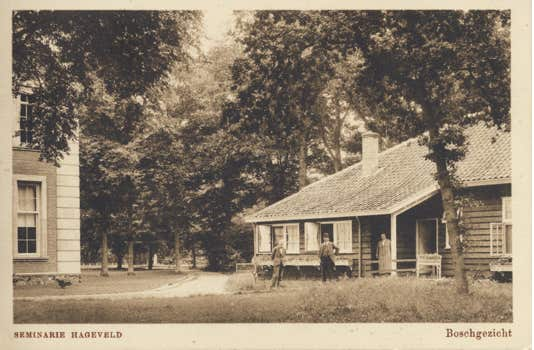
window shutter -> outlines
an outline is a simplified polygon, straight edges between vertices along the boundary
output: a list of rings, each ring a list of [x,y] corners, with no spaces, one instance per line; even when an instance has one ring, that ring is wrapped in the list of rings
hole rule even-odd
[[[511,197],[503,197],[502,200],[502,208],[503,206],[502,213],[502,221],[505,223],[511,223],[512,221],[512,214],[511,201]]]
[[[287,253],[299,253],[299,225],[297,224],[293,224],[289,225],[286,225],[285,228],[287,232],[286,242],[287,246]]]
[[[307,251],[315,251],[319,250],[319,240],[318,240],[320,224],[310,222],[306,222],[305,225],[305,246]]]
[[[261,252],[270,252],[271,250],[271,230],[270,226],[266,225],[259,225],[258,228],[258,240],[259,238],[258,251]]]
[[[338,248],[340,253],[352,253],[352,221],[347,221],[345,222],[341,222],[335,223],[334,228],[335,238],[336,242],[335,243]]]

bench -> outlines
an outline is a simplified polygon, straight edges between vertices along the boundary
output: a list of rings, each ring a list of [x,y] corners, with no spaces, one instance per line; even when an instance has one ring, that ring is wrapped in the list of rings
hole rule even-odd
[[[442,259],[441,255],[437,254],[419,254],[416,258],[416,277],[420,276],[422,269],[422,267],[426,266],[432,268],[432,272],[436,271],[436,275],[437,279],[441,279],[441,271]]]

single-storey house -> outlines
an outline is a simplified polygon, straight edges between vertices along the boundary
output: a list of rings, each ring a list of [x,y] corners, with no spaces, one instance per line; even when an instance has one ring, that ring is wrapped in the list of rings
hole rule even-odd
[[[335,265],[348,267],[352,273],[360,276],[371,275],[378,269],[376,253],[376,247],[382,232],[391,240],[392,269],[396,272],[414,271],[418,257],[432,255],[439,258],[442,275],[454,275],[448,235],[445,224],[439,187],[434,177],[435,164],[425,158],[427,148],[418,144],[417,139],[411,139],[379,153],[377,133],[368,132],[363,135],[362,161],[345,169],[318,181],[246,218],[254,227],[254,250],[253,263],[257,266],[270,265],[270,253],[277,240],[284,237],[287,247],[287,265],[302,266],[316,266],[320,263],[317,255],[321,233],[328,233],[339,249]],[[466,133],[469,144],[466,156],[458,165],[457,174],[462,184],[462,191],[471,198],[470,202],[459,211],[467,233],[461,237],[465,240],[465,267],[474,273],[487,275],[496,261],[503,261],[503,256],[511,261],[512,247],[511,181],[511,133],[479,125],[467,129]]]
[[[49,280],[51,276],[80,276],[80,208],[78,143],[74,140],[69,144],[71,151],[59,161],[59,168],[48,162],[39,160],[39,151],[30,148],[33,136],[32,128],[34,99],[29,88],[13,99],[13,110],[15,114],[12,119],[12,160],[13,202],[12,233],[13,273],[17,276],[17,280]]]

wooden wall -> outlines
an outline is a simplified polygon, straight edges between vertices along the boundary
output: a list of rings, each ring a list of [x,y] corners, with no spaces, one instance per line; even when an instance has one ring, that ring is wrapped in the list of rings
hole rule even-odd
[[[497,257],[490,257],[490,224],[502,222],[502,210],[501,197],[511,195],[511,185],[506,185],[475,187],[467,189],[463,192],[473,198],[472,205],[464,208],[463,215],[467,230],[466,236],[467,244],[465,256],[465,265],[470,273],[478,271],[485,275],[489,275],[489,263]],[[438,240],[438,250],[443,258],[442,273],[446,276],[452,276],[454,269],[451,258],[450,249],[446,249],[445,230],[445,225],[441,224],[442,212],[441,195],[436,195],[415,207],[397,216],[397,259],[414,259],[416,250],[415,234],[416,230],[416,219],[422,219],[437,218],[439,223]],[[376,243],[379,239],[380,233],[385,232],[390,239],[390,216],[361,217],[362,227],[362,259],[367,273],[371,270],[370,260],[376,260]],[[415,263],[399,263],[397,268],[407,268],[414,267]],[[376,265],[372,265],[375,270]]]
[[[501,197],[511,195],[511,185],[498,185],[468,188],[464,192],[473,199],[471,205],[464,208],[463,215],[467,230],[466,238],[468,247],[465,256],[466,267],[470,273],[478,271],[485,275],[489,275],[489,263],[497,258],[490,256],[490,223],[500,223],[502,219],[502,211]],[[441,224],[442,212],[441,195],[435,195],[426,201],[397,216],[397,259],[415,259],[416,246],[415,237],[417,219],[423,219],[438,218],[438,250],[443,258],[442,272],[444,276],[453,276],[453,268],[450,251],[445,245],[445,225]],[[360,246],[358,228],[361,227],[361,253],[363,274],[369,276],[370,271],[377,268],[377,264],[371,265],[371,261],[376,259],[376,245],[382,232],[390,239],[390,215],[361,217],[359,221],[355,218],[349,218],[337,219],[341,221],[352,220],[353,234],[353,252],[349,254],[339,254],[340,258],[355,259],[359,260]],[[289,259],[298,257],[299,259],[307,257],[316,258],[317,252],[305,252],[304,221],[287,222],[265,223],[271,225],[290,223],[299,223],[300,243],[300,254],[288,254]],[[270,260],[270,254],[266,253],[260,254],[256,252],[255,259],[260,262]],[[415,268],[415,263],[398,263],[398,268]],[[312,222],[334,221],[330,219],[319,219]]]
[[[287,254],[287,259],[294,259],[303,260],[310,259],[310,260],[318,258],[318,251],[305,251],[305,232],[304,230],[305,222],[311,222],[318,223],[322,222],[345,221],[352,221],[352,253],[341,253],[336,256],[340,259],[347,259],[350,261],[354,259],[359,260],[360,243],[359,238],[359,224],[357,218],[340,218],[338,219],[331,219],[299,220],[279,222],[257,223],[255,225],[268,225],[273,226],[298,223],[299,225],[299,245],[300,249],[298,254]],[[257,263],[268,261],[270,261],[271,257],[270,253],[258,253],[256,244],[254,258]],[[257,241],[257,230],[254,228],[254,237],[256,243]]]
[[[511,185],[502,185],[498,186],[490,186],[473,188],[466,191],[475,201],[471,206],[464,208],[463,213],[464,222],[466,226],[467,230],[466,238],[467,242],[467,250],[464,255],[466,268],[472,273],[478,270],[485,275],[489,275],[489,263],[497,258],[490,256],[490,223],[502,223],[502,208],[501,197],[507,196],[511,196]],[[451,258],[450,251],[444,251],[443,256],[443,273],[449,276],[453,276],[453,266]]]

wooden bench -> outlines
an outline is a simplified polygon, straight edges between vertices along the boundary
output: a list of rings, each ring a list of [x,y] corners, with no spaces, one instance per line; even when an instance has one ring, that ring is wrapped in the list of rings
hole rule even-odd
[[[438,254],[419,254],[416,258],[416,278],[421,274],[421,270],[423,266],[427,266],[432,268],[433,273],[435,268],[437,280],[441,278],[441,274],[442,256]]]

